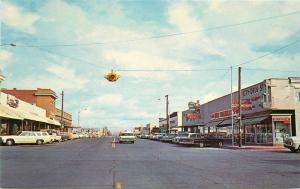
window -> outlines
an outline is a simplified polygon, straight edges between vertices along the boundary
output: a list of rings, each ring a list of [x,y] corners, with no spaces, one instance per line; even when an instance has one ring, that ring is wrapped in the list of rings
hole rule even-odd
[[[45,132],[42,133],[43,136],[47,136],[49,134]]]
[[[23,132],[19,135],[22,136],[29,136],[29,133],[27,132]]]
[[[37,136],[41,136],[41,133],[36,133]]]
[[[29,135],[30,136],[36,136],[34,132],[30,132]]]

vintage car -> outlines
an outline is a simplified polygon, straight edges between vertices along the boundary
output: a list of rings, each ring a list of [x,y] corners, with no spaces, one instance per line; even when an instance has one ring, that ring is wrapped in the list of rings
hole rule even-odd
[[[172,143],[179,144],[179,142],[181,139],[188,138],[190,134],[193,134],[191,133],[185,132],[181,132],[179,133],[178,134],[178,135],[172,139]]]
[[[50,135],[50,136],[54,142],[60,142],[62,140],[62,136],[60,136],[59,131],[52,129],[42,129],[39,131],[46,132]]]
[[[136,140],[136,135],[135,137],[134,133],[130,132],[122,132],[121,134],[120,132],[118,139],[119,143],[125,143],[123,142],[134,143]]]
[[[192,134],[191,136],[187,138],[183,138],[179,143],[185,145],[195,146],[203,148],[201,147],[222,147],[224,143],[224,139],[222,137],[218,136],[207,135],[199,134]]]
[[[160,139],[162,142],[172,142],[173,138],[174,138],[178,135],[174,133],[169,133],[171,134],[168,134],[164,136]]]
[[[17,144],[32,144],[36,143],[36,144],[40,145],[44,143],[52,143],[53,141],[53,140],[47,132],[29,131],[20,131],[15,135],[13,135],[1,136],[1,139],[2,143],[7,145],[10,146]]]
[[[295,152],[300,152],[300,137],[294,136],[296,137],[287,137],[284,141],[284,147],[285,147],[291,150],[291,151],[297,153]]]

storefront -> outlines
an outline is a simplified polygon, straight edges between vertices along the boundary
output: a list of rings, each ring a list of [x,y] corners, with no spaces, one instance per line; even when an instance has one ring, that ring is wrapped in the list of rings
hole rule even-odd
[[[241,135],[245,144],[268,145],[282,145],[285,138],[289,136],[295,136],[300,134],[295,132],[299,131],[299,116],[296,115],[299,111],[300,103],[300,78],[290,78],[286,79],[269,79],[241,90],[241,110],[242,114],[241,129]],[[230,139],[234,138],[234,142],[238,140],[239,130],[239,118],[238,94],[236,91],[232,96],[232,102],[231,99],[231,95],[229,94],[206,103],[200,106],[200,118],[192,121],[188,119],[193,116],[187,114],[194,113],[189,110],[183,111],[183,123],[185,131],[193,132],[198,131],[196,126],[200,126],[199,133],[216,133],[220,134],[226,138]]]
[[[0,127],[1,135],[11,135],[15,134],[19,131],[39,131],[40,129],[59,128],[60,124],[56,121],[50,119],[46,117],[46,111],[43,109],[35,106],[26,102],[20,100],[11,95],[6,95],[8,94],[1,93],[0,98]]]

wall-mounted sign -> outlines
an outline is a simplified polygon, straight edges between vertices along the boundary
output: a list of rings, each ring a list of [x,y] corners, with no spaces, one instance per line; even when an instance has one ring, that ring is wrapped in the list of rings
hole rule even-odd
[[[277,122],[282,122],[286,124],[290,124],[290,117],[272,117],[272,121]]]
[[[186,121],[192,121],[201,119],[201,114],[196,112],[189,112],[191,113],[186,113],[185,116]]]
[[[13,108],[17,108],[19,104],[19,100],[14,97],[12,97],[8,95],[7,96],[7,105],[8,105]]]

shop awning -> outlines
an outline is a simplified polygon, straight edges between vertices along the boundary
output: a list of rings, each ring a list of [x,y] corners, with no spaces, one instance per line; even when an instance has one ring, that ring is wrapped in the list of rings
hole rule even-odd
[[[232,124],[232,120],[231,119],[228,119],[224,120],[219,124],[218,123],[217,127],[225,127],[233,125]],[[238,121],[239,120],[233,120],[234,122],[235,125]]]
[[[19,111],[17,112],[21,118],[22,116],[24,120],[25,119],[26,119],[34,121],[43,122],[47,122],[47,118],[45,117],[43,117],[33,113],[21,110],[17,110]]]
[[[59,122],[55,120],[53,120],[49,118],[47,118],[47,123],[53,125],[61,126],[60,122]]]
[[[215,121],[209,122],[204,126],[208,127],[214,127],[220,124],[223,120],[218,120],[220,121]]]
[[[0,117],[2,118],[13,119],[22,120],[24,119],[15,112],[17,111],[10,108],[0,104]]]
[[[270,116],[262,116],[264,117],[259,117],[253,118],[243,119],[242,122],[243,125],[252,125],[261,123],[269,117]]]

